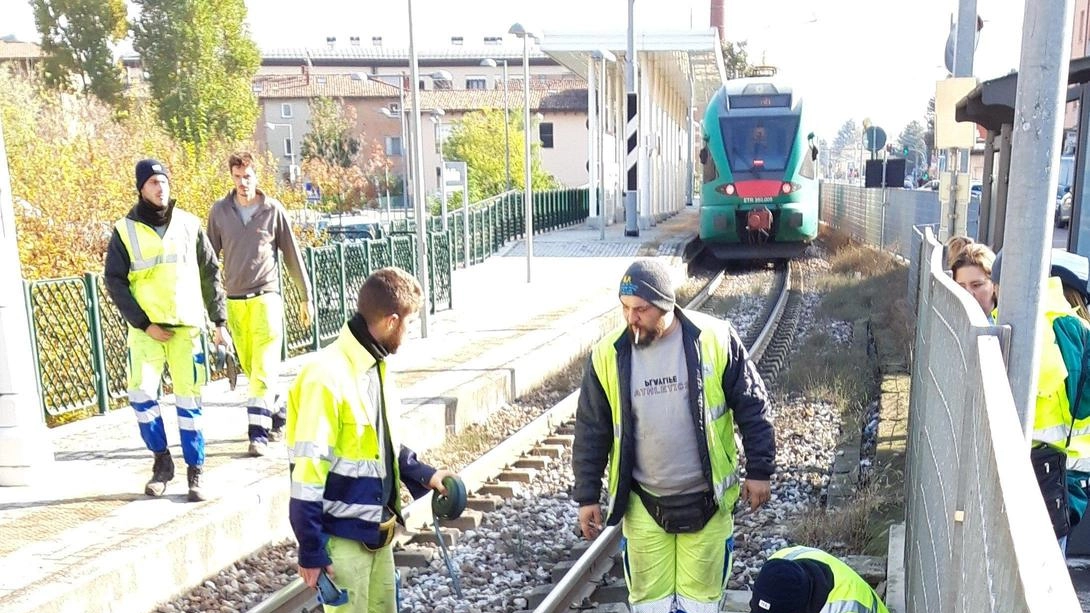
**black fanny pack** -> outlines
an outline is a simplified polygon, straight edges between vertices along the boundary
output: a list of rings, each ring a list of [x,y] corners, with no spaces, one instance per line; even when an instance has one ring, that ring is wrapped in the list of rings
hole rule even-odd
[[[647,492],[637,484],[633,482],[632,489],[640,498],[649,513],[665,532],[672,534],[699,532],[715,514],[718,508],[711,491],[667,496],[655,496]]]

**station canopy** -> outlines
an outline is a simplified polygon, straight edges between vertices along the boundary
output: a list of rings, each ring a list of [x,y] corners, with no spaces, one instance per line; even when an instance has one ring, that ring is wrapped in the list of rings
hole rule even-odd
[[[681,95],[682,99],[688,99],[690,77],[694,87],[694,105],[703,108],[725,81],[725,68],[717,31],[713,27],[703,31],[651,32],[638,33],[635,37],[635,47],[642,61],[650,59],[657,69],[664,71],[670,87]],[[626,33],[570,33],[545,31],[539,45],[542,51],[583,78],[587,78],[587,63],[597,51],[606,50],[616,56],[618,64],[613,70],[623,71],[627,45]]]

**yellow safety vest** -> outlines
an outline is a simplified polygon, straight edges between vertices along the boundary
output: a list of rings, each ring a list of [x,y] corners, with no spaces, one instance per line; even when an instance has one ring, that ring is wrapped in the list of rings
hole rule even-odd
[[[1058,277],[1050,277],[1047,282],[1044,309],[1047,322],[1040,337],[1040,362],[1038,388],[1035,411],[1033,440],[1050,444],[1067,450],[1068,456],[1067,462],[1068,468],[1090,473],[1090,417],[1072,422],[1070,402],[1066,389],[1066,379],[1068,375],[1052,326],[1055,319],[1062,316],[1075,315],[1075,311],[1063,295],[1062,283]],[[1066,442],[1070,430],[1070,445]]]
[[[833,587],[827,598],[825,606],[821,609],[821,613],[888,613],[888,609],[870,586],[853,570],[838,558],[818,549],[800,546],[782,549],[773,554],[770,559],[779,558],[789,560],[809,559],[826,564],[833,573]]]
[[[286,440],[294,468],[291,475],[291,504],[322,501],[323,527],[328,533],[363,542],[370,540],[383,518],[383,478],[391,478],[395,489],[391,510],[399,515],[401,507],[397,491],[400,475],[397,453],[400,448],[398,433],[398,400],[391,380],[387,378],[385,361],[378,361],[356,340],[346,324],[336,340],[303,367],[288,393]],[[388,432],[394,457],[387,458],[387,449],[380,441],[380,433]],[[370,407],[378,417],[377,422],[368,415]],[[392,467],[392,474],[387,475],[387,467]]]
[[[205,318],[200,277],[196,249],[200,226],[199,220],[191,214],[175,209],[164,236],[160,237],[153,227],[126,217],[114,225],[131,260],[128,277],[131,294],[153,323],[177,326],[204,326]]]
[[[704,403],[704,428],[712,472],[712,486],[716,500],[722,508],[730,509],[738,498],[737,451],[735,443],[733,413],[726,405],[725,393],[722,387],[722,377],[729,364],[729,356],[717,330],[723,325],[722,321],[701,313],[685,311],[685,315],[700,329],[699,337]],[[618,489],[622,426],[619,376],[615,343],[626,330],[628,326],[621,326],[600,340],[592,350],[592,365],[610,405],[613,425],[613,440],[610,453],[608,490],[609,494],[609,507],[612,511]],[[695,365],[686,365],[690,370]]]

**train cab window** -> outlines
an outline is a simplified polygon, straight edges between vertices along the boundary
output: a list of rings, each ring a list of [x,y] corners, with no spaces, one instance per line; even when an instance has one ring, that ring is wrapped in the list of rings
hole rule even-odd
[[[818,157],[818,150],[813,141],[813,135],[811,134],[804,152],[799,171],[800,175],[805,178],[812,179],[816,178],[816,161]]]
[[[706,143],[705,146],[701,149],[699,158],[702,164],[703,176],[703,182],[706,183],[712,182],[718,178],[718,172]]]
[[[720,120],[720,125],[731,169],[735,173],[744,172],[785,171],[798,129],[798,116],[781,116],[779,117],[727,117]]]

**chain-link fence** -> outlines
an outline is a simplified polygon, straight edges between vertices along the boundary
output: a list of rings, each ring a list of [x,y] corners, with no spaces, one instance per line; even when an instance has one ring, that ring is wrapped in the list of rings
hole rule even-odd
[[[24,283],[32,328],[33,354],[48,425],[55,426],[121,406],[125,401],[127,362],[127,326],[105,289],[101,275],[88,273],[81,277],[42,280]],[[390,235],[381,239],[342,242],[304,250],[305,267],[314,291],[310,327],[300,324],[299,307],[304,298],[284,269],[281,273],[285,307],[285,355],[296,355],[317,349],[335,339],[347,317],[355,312],[358,289],[370,272],[386,266],[399,266],[415,275],[417,270],[415,224],[408,219],[393,221]],[[469,207],[470,264],[483,261],[510,240],[523,237],[522,193],[510,192]],[[464,251],[466,233],[461,210],[448,216],[449,230],[443,231],[440,217],[428,219],[428,284],[431,312],[451,308],[453,266],[466,266]],[[587,218],[587,189],[566,189],[534,193],[534,231],[546,231],[573,224]],[[208,360],[209,376],[214,379],[227,375],[215,370],[214,360]]]
[[[912,257],[912,228],[927,226],[937,232],[940,221],[941,210],[938,192],[930,190],[911,190],[895,188],[866,188],[856,185],[821,182],[819,195],[819,218],[832,227],[846,233],[855,240],[898,254],[907,259]],[[979,217],[979,195],[973,194],[970,199],[967,215],[967,234],[975,238],[977,234]]]

